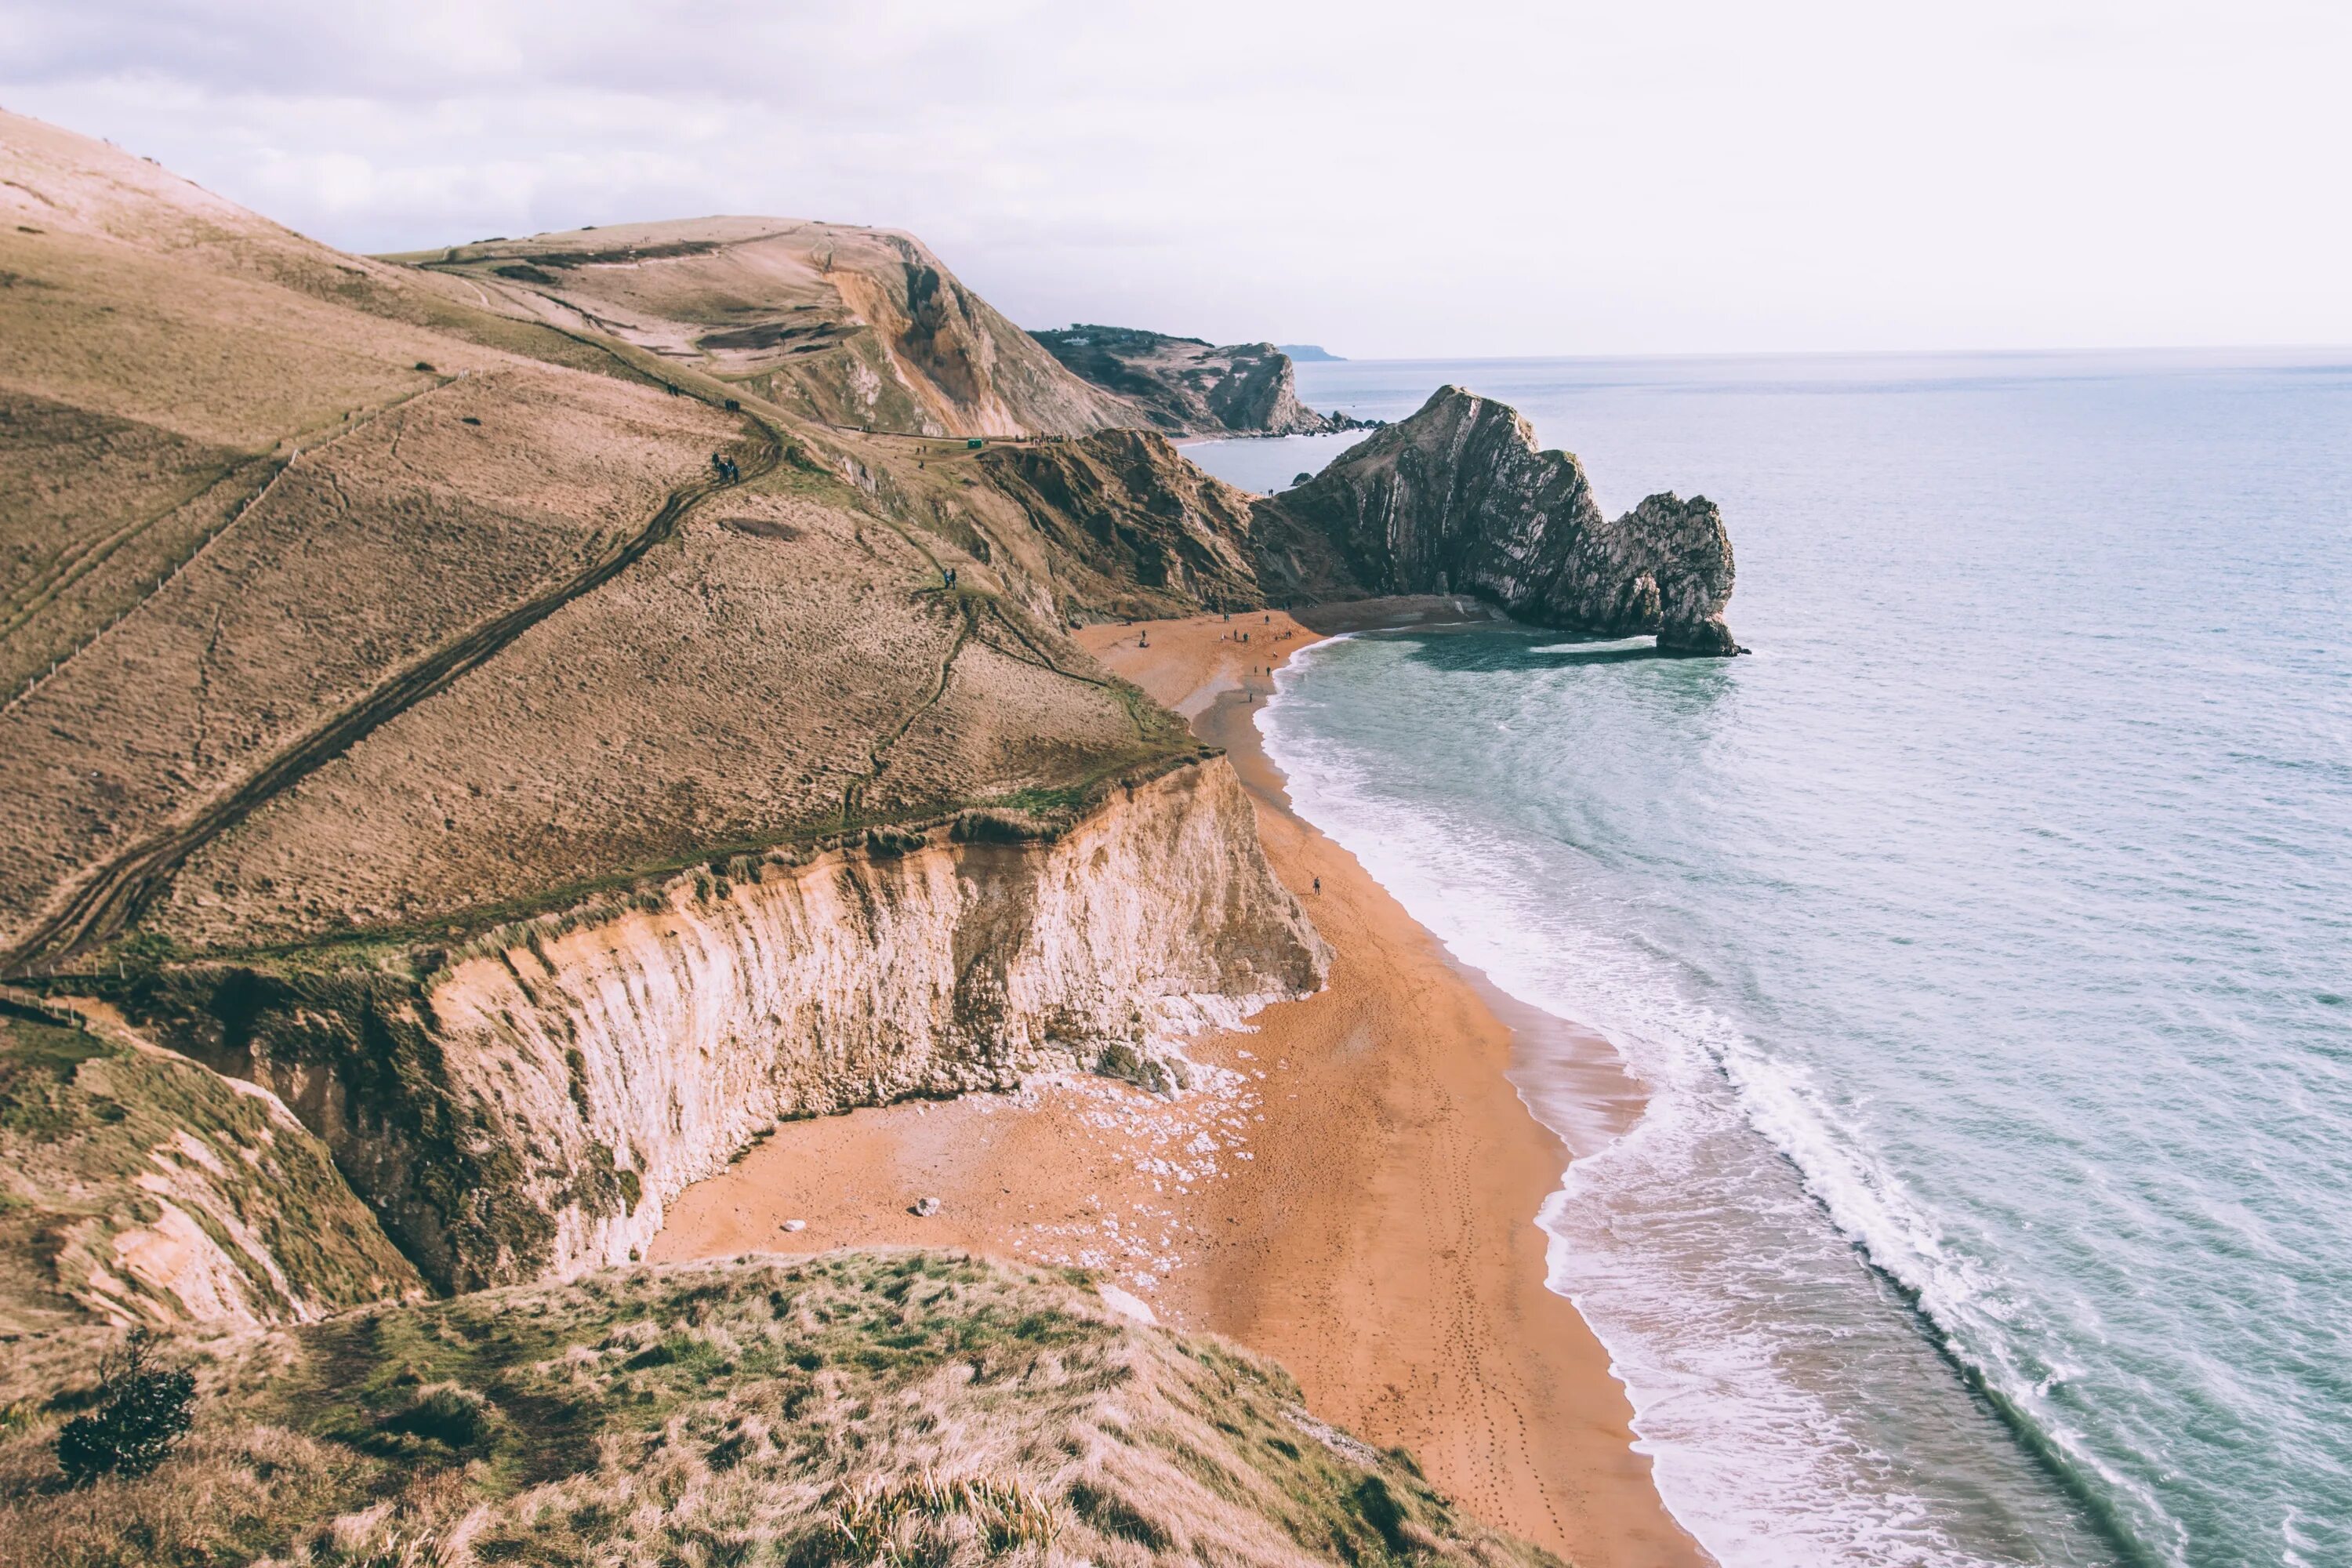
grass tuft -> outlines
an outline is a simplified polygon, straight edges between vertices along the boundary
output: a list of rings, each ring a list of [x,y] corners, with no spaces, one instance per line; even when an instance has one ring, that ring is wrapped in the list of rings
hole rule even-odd
[[[58,1387],[86,1388],[99,1338],[48,1340],[0,1364],[0,1408],[28,1412],[0,1426],[0,1563],[87,1568],[246,1561],[287,1568],[516,1563],[1022,1564],[1139,1563],[1144,1554],[1268,1568],[1305,1568],[1308,1563],[1535,1564],[1545,1556],[1471,1525],[1402,1464],[1298,1415],[1290,1379],[1228,1344],[1140,1328],[1104,1312],[1087,1276],[1021,1270],[950,1252],[869,1252],[607,1271],[566,1283],[374,1307],[299,1327],[183,1336],[185,1358],[204,1370],[198,1428],[151,1474],[64,1489],[48,1457]]]

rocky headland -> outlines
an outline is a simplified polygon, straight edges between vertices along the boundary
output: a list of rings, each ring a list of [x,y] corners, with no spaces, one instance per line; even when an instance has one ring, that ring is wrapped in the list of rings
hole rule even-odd
[[[1735,583],[1731,542],[1717,509],[1703,498],[1657,494],[1612,522],[1601,514],[1579,459],[1564,451],[1538,449],[1528,421],[1504,404],[1446,385],[1414,414],[1352,447],[1308,481],[1258,504],[1252,531],[1262,585],[1270,595],[1308,602],[1395,595],[1472,593],[1522,620],[1601,637],[1654,635],[1661,651],[1720,656],[1740,651],[1722,616]]]
[[[1127,400],[1155,427],[1178,436],[1320,434],[1362,426],[1346,416],[1318,414],[1298,401],[1292,358],[1268,342],[1216,346],[1204,340],[1175,337],[1138,329],[1081,324],[1067,329],[1032,332],[1033,337],[1076,375]]]

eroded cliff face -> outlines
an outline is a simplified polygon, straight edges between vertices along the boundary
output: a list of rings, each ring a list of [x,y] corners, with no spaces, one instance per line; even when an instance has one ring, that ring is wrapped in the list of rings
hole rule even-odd
[[[659,1230],[668,1202],[777,1121],[919,1095],[1013,1087],[1034,1072],[1092,1067],[1116,1044],[1145,1051],[1320,986],[1328,953],[1259,851],[1252,807],[1226,762],[1216,757],[1125,787],[1052,841],[995,842],[985,816],[793,863],[739,861],[725,878],[699,872],[604,919],[522,931],[497,951],[460,959],[411,994],[380,984],[309,988],[253,976],[225,980],[176,1023],[226,1069],[269,1086],[333,1149],[338,1164],[408,1255],[443,1289],[473,1289],[624,1261]]]
[[[1290,359],[1267,342],[1223,349],[1233,368],[1209,396],[1209,405],[1228,430],[1284,435],[1324,433],[1345,426],[1306,407],[1297,395],[1295,369]]]
[[[1469,592],[1491,600],[1519,619],[1605,637],[1654,633],[1663,650],[1716,656],[1739,651],[1722,616],[1735,581],[1731,545],[1717,507],[1704,499],[1655,494],[1613,522],[1602,518],[1579,461],[1567,452],[1538,450],[1528,421],[1503,404],[1447,385],[1412,417],[1381,431],[1339,458],[1316,479],[1258,506],[1253,524],[1260,579],[1269,595],[1328,599],[1382,595]]]
[[[1112,430],[1060,443],[988,448],[976,464],[994,492],[1016,505],[1026,530],[1051,552],[1045,576],[1052,599],[1036,609],[1053,619],[1145,618],[1254,607],[1263,603],[1249,551],[1250,496],[1190,464],[1163,435],[1144,430]]]

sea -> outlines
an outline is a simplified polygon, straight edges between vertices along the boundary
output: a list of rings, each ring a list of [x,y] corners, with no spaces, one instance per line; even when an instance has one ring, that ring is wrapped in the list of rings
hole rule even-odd
[[[1297,367],[1310,405],[1395,420],[1450,382],[1515,405],[1545,445],[1578,453],[1610,516],[1663,489],[1719,503],[1739,567],[1727,617],[1748,657],[1695,661],[1515,625],[1359,634],[1311,647],[1284,675],[1261,722],[1299,811],[1357,855],[1420,921],[1512,997],[1602,1033],[1649,1091],[1633,1130],[1570,1169],[1544,1211],[1553,1288],[1574,1300],[1613,1356],[1667,1505],[1728,1568],[2006,1564],[2352,1565],[2352,351],[1349,362]],[[1248,489],[1279,489],[1360,436],[1196,444],[1194,460]],[[1579,1120],[1539,1059],[1517,1075],[1532,1110],[1565,1130]]]

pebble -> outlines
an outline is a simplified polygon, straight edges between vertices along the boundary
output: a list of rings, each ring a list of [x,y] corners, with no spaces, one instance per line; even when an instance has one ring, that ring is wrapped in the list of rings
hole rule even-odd
[[[938,1212],[941,1205],[941,1201],[937,1196],[927,1196],[920,1197],[912,1207],[912,1212],[919,1216],[927,1217]]]
[[[786,1232],[797,1232],[804,1228],[806,1224],[804,1220],[795,1218],[782,1222],[780,1228]]]

